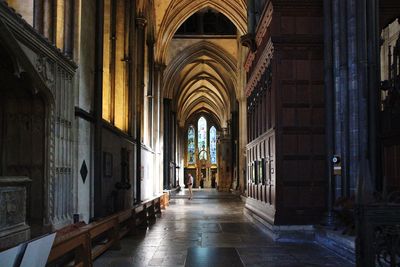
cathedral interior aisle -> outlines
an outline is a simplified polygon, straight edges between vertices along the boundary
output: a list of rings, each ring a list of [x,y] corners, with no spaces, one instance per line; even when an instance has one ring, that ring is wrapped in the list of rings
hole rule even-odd
[[[309,266],[350,267],[355,265],[336,255],[331,251],[312,242],[307,243],[289,242],[276,242],[243,215],[244,204],[238,197],[228,199],[223,194],[219,199],[214,192],[204,193],[197,197],[194,191],[194,200],[180,198],[172,199],[169,208],[158,218],[156,223],[146,228],[139,229],[135,234],[126,238],[121,241],[121,250],[115,251],[108,251],[94,262],[94,267],[131,266],[141,266],[202,267],[206,266],[219,267],[229,266],[278,267],[302,267]]]

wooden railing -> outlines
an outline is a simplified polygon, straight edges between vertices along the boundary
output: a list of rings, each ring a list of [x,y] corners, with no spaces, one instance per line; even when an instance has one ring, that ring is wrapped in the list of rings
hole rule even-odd
[[[137,205],[132,208],[75,229],[64,234],[58,232],[48,259],[47,266],[62,266],[66,264],[76,266],[83,267],[92,266],[93,260],[109,249],[119,249],[120,245],[119,241],[126,235],[134,232],[138,225],[146,225],[153,220],[155,220],[157,214],[161,214],[161,210],[168,206],[169,200],[168,193],[163,194],[145,201]]]

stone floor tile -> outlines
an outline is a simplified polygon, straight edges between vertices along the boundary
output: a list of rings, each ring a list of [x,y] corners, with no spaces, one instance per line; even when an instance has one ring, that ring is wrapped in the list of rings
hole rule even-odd
[[[243,204],[240,200],[223,195],[223,199],[218,199],[215,191],[211,191],[212,199],[206,199],[206,192],[196,191],[194,200],[180,199],[172,199],[168,208],[156,222],[147,228],[137,230],[135,234],[121,240],[121,251],[107,251],[94,262],[94,267],[120,267],[130,266],[135,267],[150,266],[154,267],[159,266],[187,267],[198,266],[188,260],[190,251],[204,252],[208,250],[211,254],[219,249],[235,252],[239,258],[239,266],[270,267],[303,267],[328,266],[353,267],[354,265],[339,257],[327,250],[313,243],[276,243],[243,216]],[[222,267],[233,267],[228,256],[225,260]]]

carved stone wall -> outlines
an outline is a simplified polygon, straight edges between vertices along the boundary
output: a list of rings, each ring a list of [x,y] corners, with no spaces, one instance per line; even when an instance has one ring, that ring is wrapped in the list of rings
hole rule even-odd
[[[52,228],[59,228],[71,222],[74,206],[74,195],[73,160],[73,126],[74,110],[73,85],[74,65],[68,60],[59,55],[47,50],[37,51],[35,47],[30,47],[22,40],[18,40],[26,55],[43,81],[50,94],[50,99],[47,99],[46,130],[46,144],[47,182],[45,186],[47,189],[47,211],[45,223]]]
[[[0,2],[0,40],[8,50],[15,63],[15,72],[18,77],[24,78],[25,86],[34,95],[38,94],[42,100],[43,109],[42,128],[32,127],[32,136],[43,135],[43,141],[39,142],[32,139],[30,144],[31,150],[25,151],[21,144],[14,152],[21,155],[28,154],[33,160],[42,159],[41,183],[36,187],[32,186],[32,197],[28,199],[28,204],[32,202],[35,209],[42,208],[41,222],[49,228],[45,231],[60,227],[71,222],[74,211],[74,191],[75,183],[73,175],[73,117],[74,113],[73,90],[73,81],[76,65],[49,42],[45,39],[3,2]],[[41,196],[40,203],[34,203],[34,195]],[[34,154],[38,151],[43,151],[42,156]],[[31,116],[31,121],[35,122],[35,116]]]
[[[73,102],[72,74],[61,66],[57,64],[55,78],[55,95],[56,103],[54,111],[54,126],[52,136],[54,133],[54,145],[52,148],[54,152],[54,176],[49,177],[51,186],[49,197],[49,204],[52,204],[52,208],[50,211],[50,218],[54,226],[71,222],[74,206],[73,202],[74,186],[72,165],[73,159],[73,130],[72,123],[74,107]]]

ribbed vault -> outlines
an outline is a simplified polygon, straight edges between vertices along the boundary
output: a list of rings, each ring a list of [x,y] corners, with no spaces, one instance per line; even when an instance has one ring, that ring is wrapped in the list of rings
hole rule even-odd
[[[227,51],[215,44],[205,41],[201,41],[185,49],[170,63],[165,71],[164,80],[164,97],[169,98],[173,100],[172,104],[176,110],[180,126],[183,127],[188,118],[194,114],[200,112],[204,112],[212,114],[215,116],[221,127],[226,127],[234,101],[236,100],[236,95],[235,90],[237,86],[236,75],[237,72],[236,61]]]
[[[156,41],[155,59],[159,62],[165,63],[168,46],[174,34],[181,24],[194,13],[205,8],[211,8],[222,13],[234,23],[238,30],[239,34],[243,35],[246,31],[247,20],[246,15],[246,5],[244,0],[195,0],[197,1],[189,0],[171,0],[169,4],[166,4],[167,1],[163,0],[156,0],[157,14],[159,22],[157,26],[158,31]]]

